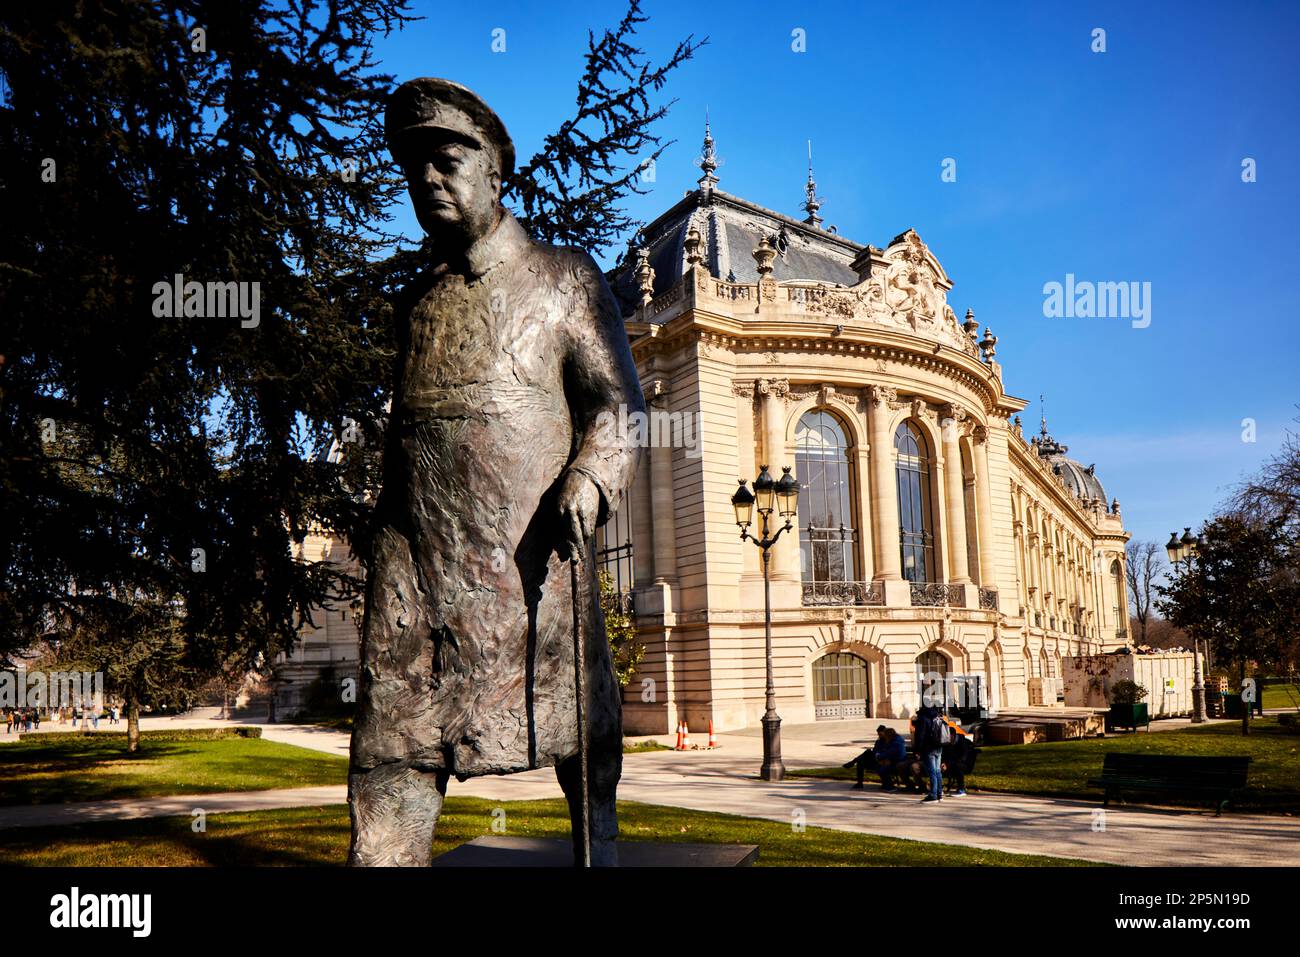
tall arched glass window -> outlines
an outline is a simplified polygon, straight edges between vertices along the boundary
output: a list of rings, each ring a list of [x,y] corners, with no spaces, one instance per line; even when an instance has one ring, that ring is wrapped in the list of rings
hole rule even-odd
[[[852,506],[852,467],[847,451],[848,445],[842,425],[831,413],[814,409],[802,416],[796,430],[796,470],[800,487],[798,519],[803,582],[857,581],[856,550],[857,534]]]
[[[1120,563],[1116,560],[1110,565],[1110,571],[1113,582],[1114,600],[1113,615],[1116,627],[1116,638],[1120,640],[1127,639],[1127,611],[1124,588],[1125,587],[1124,576]]]
[[[897,453],[897,477],[902,574],[905,579],[914,582],[928,582],[934,580],[933,540],[930,489],[930,466],[927,443],[914,423],[903,422],[896,431],[894,442]]]

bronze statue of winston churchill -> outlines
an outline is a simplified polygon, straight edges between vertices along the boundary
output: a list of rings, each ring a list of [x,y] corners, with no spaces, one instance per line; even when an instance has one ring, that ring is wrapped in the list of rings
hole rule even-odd
[[[349,862],[356,865],[426,865],[448,780],[554,766],[573,818],[576,860],[588,849],[593,865],[616,864],[615,793],[621,767],[620,693],[612,668],[590,555],[593,534],[615,509],[635,470],[637,450],[608,424],[645,407],[620,312],[599,268],[584,251],[537,244],[501,204],[502,179],[514,168],[514,147],[500,118],[470,90],[445,79],[421,78],[402,84],[390,97],[385,120],[390,149],[405,173],[416,216],[429,237],[427,269],[408,287],[397,311],[398,357],[367,586],[358,715],[352,737],[349,783],[352,835]],[[582,679],[589,732],[589,775],[580,769],[576,686]],[[582,778],[588,778],[591,843],[583,847]],[[586,650],[580,676],[575,658],[575,627],[580,621]],[[571,556],[582,574],[570,577]]]

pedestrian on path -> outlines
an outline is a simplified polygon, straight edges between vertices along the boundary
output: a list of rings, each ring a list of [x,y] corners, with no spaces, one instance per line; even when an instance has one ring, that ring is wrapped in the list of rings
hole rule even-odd
[[[929,789],[922,803],[938,803],[942,798],[942,751],[945,736],[951,738],[951,733],[938,709],[930,705],[924,705],[915,716],[912,748],[921,758],[929,779]]]

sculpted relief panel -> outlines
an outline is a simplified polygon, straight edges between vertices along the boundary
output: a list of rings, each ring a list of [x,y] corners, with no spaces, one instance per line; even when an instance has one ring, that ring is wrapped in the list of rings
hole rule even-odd
[[[883,271],[875,270],[864,282],[850,289],[825,289],[822,295],[805,297],[808,311],[839,319],[859,320],[900,327],[916,334],[935,339],[973,356],[977,354],[977,346],[963,331],[946,298],[948,283],[917,233],[910,229],[883,253],[886,265]]]

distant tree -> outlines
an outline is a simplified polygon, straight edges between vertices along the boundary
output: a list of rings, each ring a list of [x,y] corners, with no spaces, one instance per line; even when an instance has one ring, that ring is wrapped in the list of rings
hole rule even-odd
[[[127,723],[127,750],[134,753],[139,747],[139,720],[142,707],[186,709],[192,705],[202,674],[194,668],[182,620],[169,603],[141,595],[130,596],[108,593],[79,615],[78,627],[59,644],[56,662],[63,669],[102,673],[105,694],[123,698]]]
[[[1163,649],[1182,648],[1191,649],[1193,644],[1191,636],[1167,620],[1153,613],[1149,618],[1147,625],[1147,636],[1146,643],[1154,648]]]
[[[1133,616],[1138,624],[1141,644],[1148,644],[1148,621],[1151,616],[1154,587],[1164,572],[1165,563],[1162,546],[1146,541],[1131,540],[1126,546],[1127,554],[1125,569],[1129,599],[1133,609]]]
[[[1189,570],[1156,587],[1160,596],[1156,606],[1172,623],[1210,645],[1220,662],[1235,664],[1244,687],[1248,662],[1254,661],[1265,667],[1279,664],[1285,648],[1300,630],[1300,591],[1294,571],[1296,543],[1288,537],[1280,519],[1261,520],[1230,512],[1214,519],[1204,527],[1205,546],[1199,548]],[[1242,734],[1249,734],[1249,707],[1243,710]]]
[[[1291,429],[1287,429],[1280,451],[1263,465],[1256,474],[1237,488],[1233,500],[1234,507],[1246,513],[1275,519],[1281,522],[1293,536],[1300,535],[1300,434]],[[1300,416],[1295,421],[1300,424]]]

